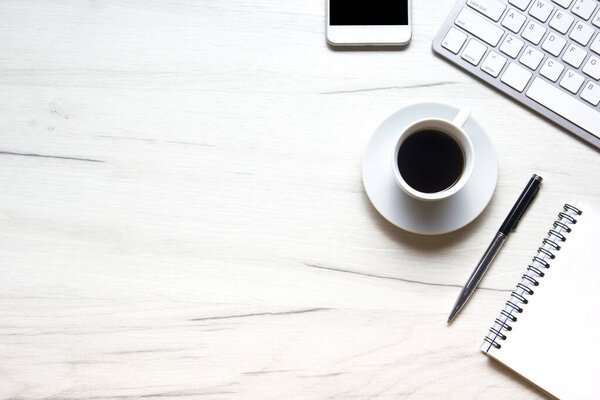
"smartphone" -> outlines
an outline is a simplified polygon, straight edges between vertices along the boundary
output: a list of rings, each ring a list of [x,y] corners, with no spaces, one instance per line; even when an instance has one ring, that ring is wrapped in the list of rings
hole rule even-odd
[[[386,45],[406,45],[411,39],[411,0],[361,0],[327,0],[327,41],[333,46]]]

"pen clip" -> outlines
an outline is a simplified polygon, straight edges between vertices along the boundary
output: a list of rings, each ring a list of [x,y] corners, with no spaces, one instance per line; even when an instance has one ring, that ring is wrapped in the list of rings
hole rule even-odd
[[[506,235],[510,232],[515,231],[517,226],[523,215],[539,192],[540,185],[542,178],[534,174],[523,191],[520,195],[517,201],[500,227],[499,232],[503,233]]]
[[[515,232],[520,221],[525,212],[529,207],[529,206],[535,197],[534,195],[528,202],[526,206],[523,208],[521,212],[516,219],[514,223],[514,225],[511,230],[511,232]]]
[[[516,219],[512,228],[511,231],[512,232],[516,231],[516,229],[521,219],[525,213],[529,208],[529,207],[533,201],[536,197],[540,187],[539,188],[539,184],[535,189],[535,190],[534,194],[530,197],[527,203],[522,209],[522,210]],[[535,174],[534,177],[536,176]]]

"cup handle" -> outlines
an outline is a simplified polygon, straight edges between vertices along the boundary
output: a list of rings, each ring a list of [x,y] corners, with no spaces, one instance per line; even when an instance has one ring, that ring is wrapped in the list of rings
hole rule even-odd
[[[469,117],[471,113],[470,109],[461,109],[455,117],[452,122],[456,127],[462,128],[465,123]]]

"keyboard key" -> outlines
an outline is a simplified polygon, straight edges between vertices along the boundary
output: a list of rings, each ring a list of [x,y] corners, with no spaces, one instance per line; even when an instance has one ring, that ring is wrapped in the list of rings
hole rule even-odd
[[[600,33],[596,35],[590,46],[590,49],[596,53],[600,54]]]
[[[493,51],[490,51],[482,64],[481,69],[492,76],[497,77],[502,69],[506,62],[506,58],[497,53]]]
[[[460,14],[455,21],[456,24],[480,39],[493,46],[497,45],[504,32],[502,29],[485,19],[481,16],[466,8],[461,10]]]
[[[551,59],[552,58],[547,58],[543,64],[540,70],[540,74],[552,81],[555,82],[557,81],[564,68],[564,66],[555,60]]]
[[[546,22],[552,11],[553,11],[554,7],[550,2],[543,0],[534,0],[534,2],[530,10],[529,9],[529,14],[542,22]],[[581,0],[576,0],[579,1]]]
[[[564,8],[568,8],[570,5],[572,1],[573,0],[553,0],[554,3],[558,4]]]
[[[513,58],[516,58],[525,43],[512,35],[508,34],[505,38],[501,45],[499,49],[504,53],[508,55]]]
[[[514,63],[511,62],[502,76],[501,81],[510,86],[521,93],[531,78],[532,73]]]
[[[555,56],[558,56],[561,52],[566,44],[566,40],[553,32],[550,32],[547,37],[542,46],[543,49]]]
[[[513,9],[509,9],[502,23],[502,25],[513,32],[518,33],[525,22],[526,17],[522,14]]]
[[[587,55],[586,51],[575,45],[569,44],[562,58],[562,60],[574,67],[579,68]]]
[[[528,46],[523,53],[519,60],[520,62],[533,70],[536,70],[543,59],[544,56],[543,53],[532,47]]]
[[[600,86],[590,81],[585,85],[585,86],[580,95],[584,100],[588,101],[591,105],[597,106],[600,102]]]
[[[486,51],[487,47],[476,40],[475,39],[471,39],[465,48],[461,56],[461,57],[469,62],[474,65],[478,65]]]
[[[536,45],[540,42],[542,38],[546,31],[546,29],[533,21],[529,21],[523,31],[521,35],[526,39]]]
[[[506,7],[504,4],[497,0],[468,0],[467,5],[485,15],[495,21],[499,20]]]
[[[592,20],[593,25],[597,26],[595,27],[600,27],[600,9],[596,14],[596,15]]]
[[[589,19],[596,7],[597,0],[575,0],[574,6],[571,9],[574,14],[586,20]]]
[[[509,0],[509,3],[514,6],[523,11],[527,8],[530,3],[531,0]]]
[[[600,59],[594,56],[590,56],[590,57],[584,66],[582,70],[585,73],[593,78],[597,80],[600,79]]]
[[[571,92],[575,94],[577,93],[584,82],[584,77],[574,71],[569,69],[564,75],[561,81],[560,80],[560,85]]]
[[[586,46],[592,36],[594,32],[594,29],[590,27],[590,26],[579,21],[575,25],[569,36],[572,39],[584,46]]]
[[[564,11],[558,10],[554,15],[550,22],[550,26],[555,29],[562,34],[566,34],[574,20],[574,19],[571,15]]]
[[[536,76],[526,93],[528,97],[552,111],[560,115],[574,124],[600,138],[600,113],[574,98],[570,95],[551,84]]]
[[[442,42],[442,46],[450,51],[455,54],[457,54],[462,46],[466,40],[467,36],[466,34],[453,27],[451,27],[447,34]]]

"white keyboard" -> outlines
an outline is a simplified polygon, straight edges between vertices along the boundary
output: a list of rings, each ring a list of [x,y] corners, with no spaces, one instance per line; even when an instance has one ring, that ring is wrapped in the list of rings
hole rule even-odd
[[[487,82],[508,95],[542,114],[593,145],[600,149],[600,2],[596,0],[459,0],[434,41],[433,48],[435,52]]]

